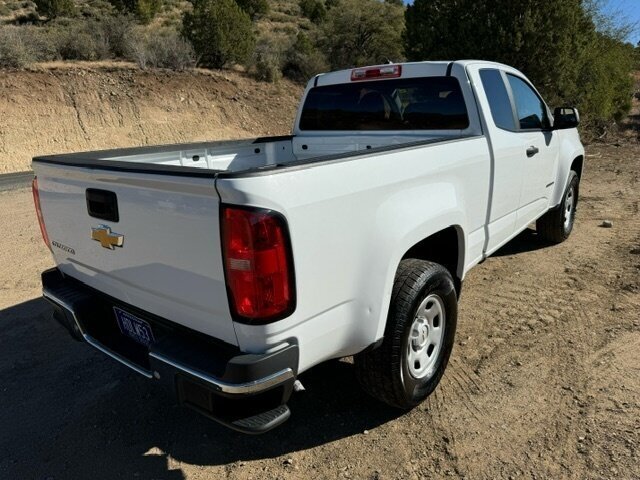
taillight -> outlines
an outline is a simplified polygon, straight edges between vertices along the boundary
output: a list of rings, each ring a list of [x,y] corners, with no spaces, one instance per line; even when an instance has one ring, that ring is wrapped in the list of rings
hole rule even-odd
[[[295,294],[294,275],[290,243],[286,222],[282,216],[272,211],[257,209],[222,206],[221,223],[223,258],[231,310],[237,320],[249,323],[266,323],[286,317],[295,310]]]
[[[35,207],[38,220],[42,236],[45,243],[51,251],[51,246],[45,225],[41,208],[37,177],[34,177],[32,184],[32,189]]]
[[[402,72],[402,65],[384,65],[386,66],[354,69],[351,73],[351,81],[366,80],[380,78],[397,78],[401,76]]]

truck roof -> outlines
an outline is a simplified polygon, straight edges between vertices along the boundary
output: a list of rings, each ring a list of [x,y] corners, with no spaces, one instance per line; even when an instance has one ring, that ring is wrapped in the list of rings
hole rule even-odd
[[[496,62],[481,60],[468,59],[466,60],[451,60],[408,62],[392,63],[381,65],[362,66],[330,72],[322,73],[317,75],[309,81],[307,88],[318,86],[330,85],[342,83],[347,83],[351,81],[351,73],[355,70],[398,65],[402,66],[402,78],[408,78],[422,76],[437,76],[450,74],[453,65],[457,65],[465,69],[467,65],[481,63],[490,66],[498,67],[504,70],[517,71],[512,67]]]

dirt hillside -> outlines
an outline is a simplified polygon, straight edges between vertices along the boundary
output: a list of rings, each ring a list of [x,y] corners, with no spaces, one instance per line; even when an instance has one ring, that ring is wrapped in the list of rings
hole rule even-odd
[[[275,85],[255,81],[237,72],[214,72],[197,70],[186,72],[142,71],[127,64],[109,63],[60,64],[42,65],[26,71],[0,71],[0,173],[30,170],[31,158],[36,155],[139,145],[236,138],[289,133],[302,88],[285,80]]]

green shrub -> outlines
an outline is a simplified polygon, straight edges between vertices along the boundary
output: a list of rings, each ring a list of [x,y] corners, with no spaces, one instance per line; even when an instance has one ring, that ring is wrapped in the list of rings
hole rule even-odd
[[[404,28],[404,8],[395,4],[378,2],[378,0],[341,0],[330,10],[326,22],[322,25],[323,37],[320,45],[328,58],[333,69],[400,61],[404,58],[403,53],[402,32]]]
[[[586,60],[577,81],[577,88],[573,96],[569,99],[557,98],[555,105],[567,103],[578,106],[581,113],[583,128],[590,132],[599,132],[613,122],[618,123],[622,121],[631,109],[633,93],[633,81],[631,72],[637,68],[635,62],[633,49],[630,44],[626,44],[601,33],[596,33],[589,48],[586,53]]]
[[[269,5],[267,0],[236,0],[236,2],[240,7],[243,10],[249,15],[252,20],[260,16],[267,14],[269,10]]]
[[[150,22],[155,16],[161,8],[162,4],[161,0],[109,0],[112,5],[119,11],[126,14],[133,14],[140,22],[145,24]]]
[[[143,69],[150,68],[166,68],[174,70],[183,70],[195,66],[195,53],[193,47],[173,29],[169,29],[159,30],[150,31],[134,35],[131,40],[130,50],[132,59]]]
[[[406,10],[406,31],[404,38],[406,54],[410,60],[422,60],[476,58],[501,62],[518,68],[538,87],[545,98],[552,106],[564,104],[576,105],[582,113],[583,127],[596,127],[623,118],[630,106],[632,81],[630,75],[633,68],[633,48],[625,43],[618,27],[613,30],[597,26],[599,20],[597,12],[589,8],[590,3],[573,0],[557,0],[551,8],[540,8],[539,0],[462,0],[454,2],[447,0],[416,0]]]
[[[314,23],[320,23],[326,19],[327,13],[327,9],[324,2],[321,0],[299,0],[299,5],[301,9],[303,15],[309,19]]]
[[[77,12],[76,16],[88,19],[105,20],[113,17],[132,16],[129,12],[125,12],[118,10],[109,0],[84,0],[81,2],[76,4]]]
[[[62,16],[70,16],[74,14],[76,10],[73,0],[35,0],[36,8],[39,14],[49,19],[53,19]]]
[[[286,77],[299,82],[305,82],[315,75],[327,71],[329,68],[326,59],[305,33],[299,32],[296,39],[286,53],[283,68],[283,73]]]
[[[183,21],[183,34],[192,44],[201,65],[216,68],[221,68],[232,63],[244,63],[251,57],[255,44],[255,38],[251,21],[248,14],[241,9],[233,0],[193,0],[193,10],[184,14]]]
[[[15,25],[36,25],[41,23],[41,19],[37,12],[33,11],[27,11],[29,12],[17,14],[10,22]]]

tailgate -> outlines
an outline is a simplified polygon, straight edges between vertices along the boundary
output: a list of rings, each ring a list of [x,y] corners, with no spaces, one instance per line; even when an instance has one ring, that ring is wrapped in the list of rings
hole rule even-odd
[[[35,162],[33,166],[38,179],[42,212],[56,262],[62,272],[119,300],[179,324],[235,345],[237,341],[228,305],[222,261],[219,226],[219,202],[214,183],[214,176],[194,176],[110,170]],[[113,213],[114,201],[117,206],[117,217]],[[91,203],[86,200],[88,188],[90,192]]]

